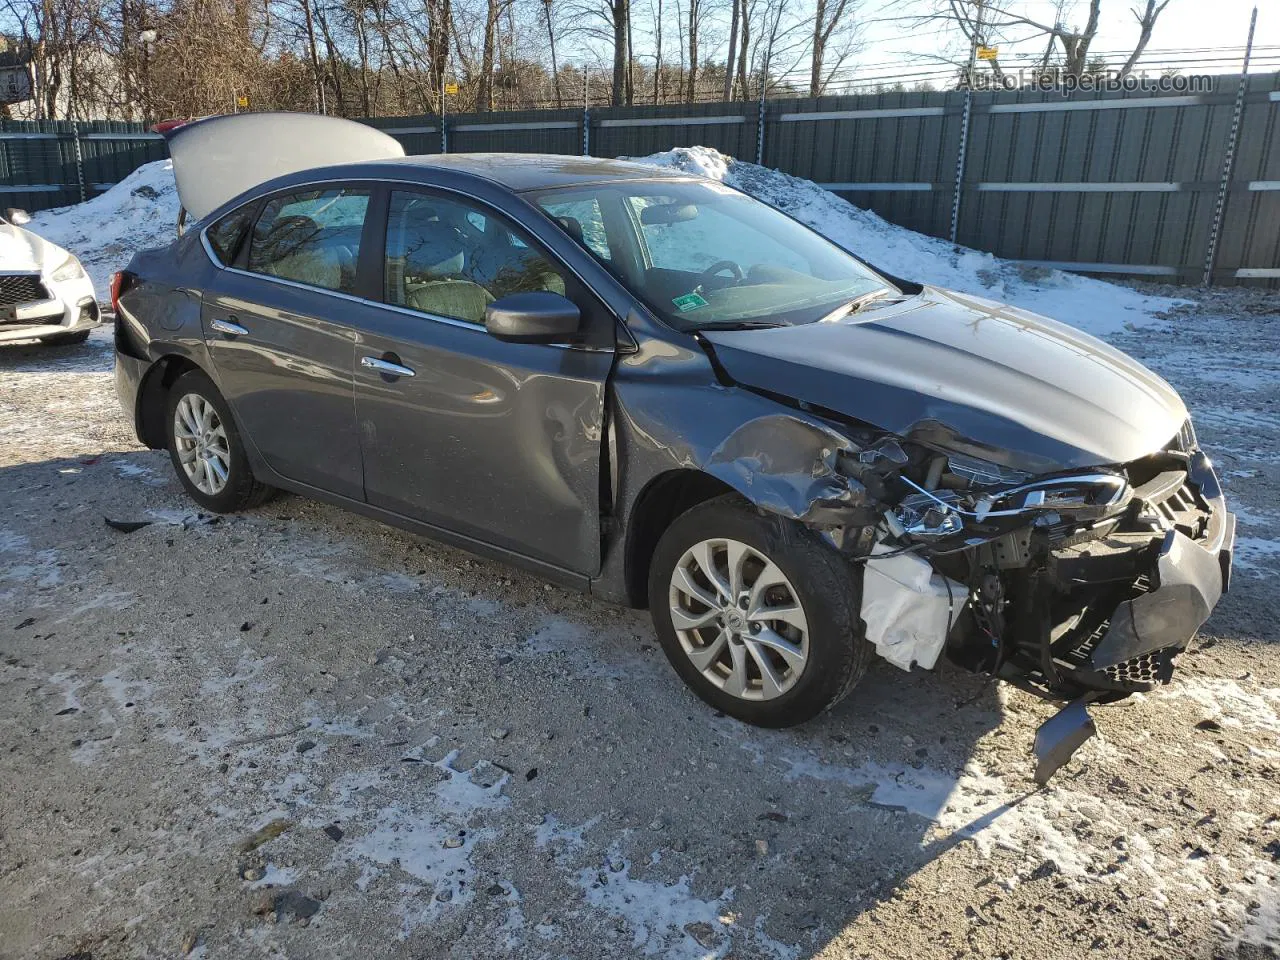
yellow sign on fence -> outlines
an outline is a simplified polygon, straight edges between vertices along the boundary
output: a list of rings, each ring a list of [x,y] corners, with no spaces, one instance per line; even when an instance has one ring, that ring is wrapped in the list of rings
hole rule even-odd
[[[459,88],[457,83],[446,83],[444,89],[445,93],[451,95],[456,95]]]
[[[997,59],[998,55],[998,47],[992,47],[980,46],[977,50],[977,58],[982,60],[993,61]]]
[[[249,108],[249,99],[247,95],[242,95],[237,97],[237,108]]]

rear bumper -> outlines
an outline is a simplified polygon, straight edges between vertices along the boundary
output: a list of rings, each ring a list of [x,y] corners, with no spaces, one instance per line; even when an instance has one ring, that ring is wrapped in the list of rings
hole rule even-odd
[[[114,380],[118,400],[125,415],[133,427],[135,435],[141,440],[138,415],[138,400],[141,383],[151,364],[150,360],[133,357],[117,349],[115,353]]]

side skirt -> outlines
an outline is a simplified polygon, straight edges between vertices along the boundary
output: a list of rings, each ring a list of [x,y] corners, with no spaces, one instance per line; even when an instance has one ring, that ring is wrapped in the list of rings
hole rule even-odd
[[[495,546],[457,532],[403,516],[394,512],[290,480],[280,475],[256,458],[252,456],[254,473],[263,481],[271,485],[309,498],[341,507],[399,529],[461,549],[478,556],[515,566],[562,586],[582,592],[589,592],[591,580],[586,576],[507,549]]]

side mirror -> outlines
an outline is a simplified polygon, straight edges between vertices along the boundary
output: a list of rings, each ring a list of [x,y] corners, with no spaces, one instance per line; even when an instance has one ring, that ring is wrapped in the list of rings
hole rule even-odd
[[[572,338],[579,332],[581,317],[578,307],[562,295],[550,292],[538,291],[511,294],[486,305],[485,325],[488,332],[497,338],[508,341],[538,343],[563,342]]]
[[[30,214],[24,210],[13,208],[6,211],[5,218],[10,224],[17,226],[22,226],[28,224],[32,219]]]

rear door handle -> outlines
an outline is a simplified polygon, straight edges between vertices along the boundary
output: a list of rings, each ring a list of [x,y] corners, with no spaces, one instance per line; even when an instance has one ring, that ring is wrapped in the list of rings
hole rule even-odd
[[[376,357],[366,356],[361,358],[361,365],[387,376],[398,377],[412,377],[416,374],[413,369],[403,365]]]
[[[238,323],[229,320],[219,319],[213,319],[210,324],[211,329],[217,332],[230,336],[241,336],[249,334],[249,330]]]

